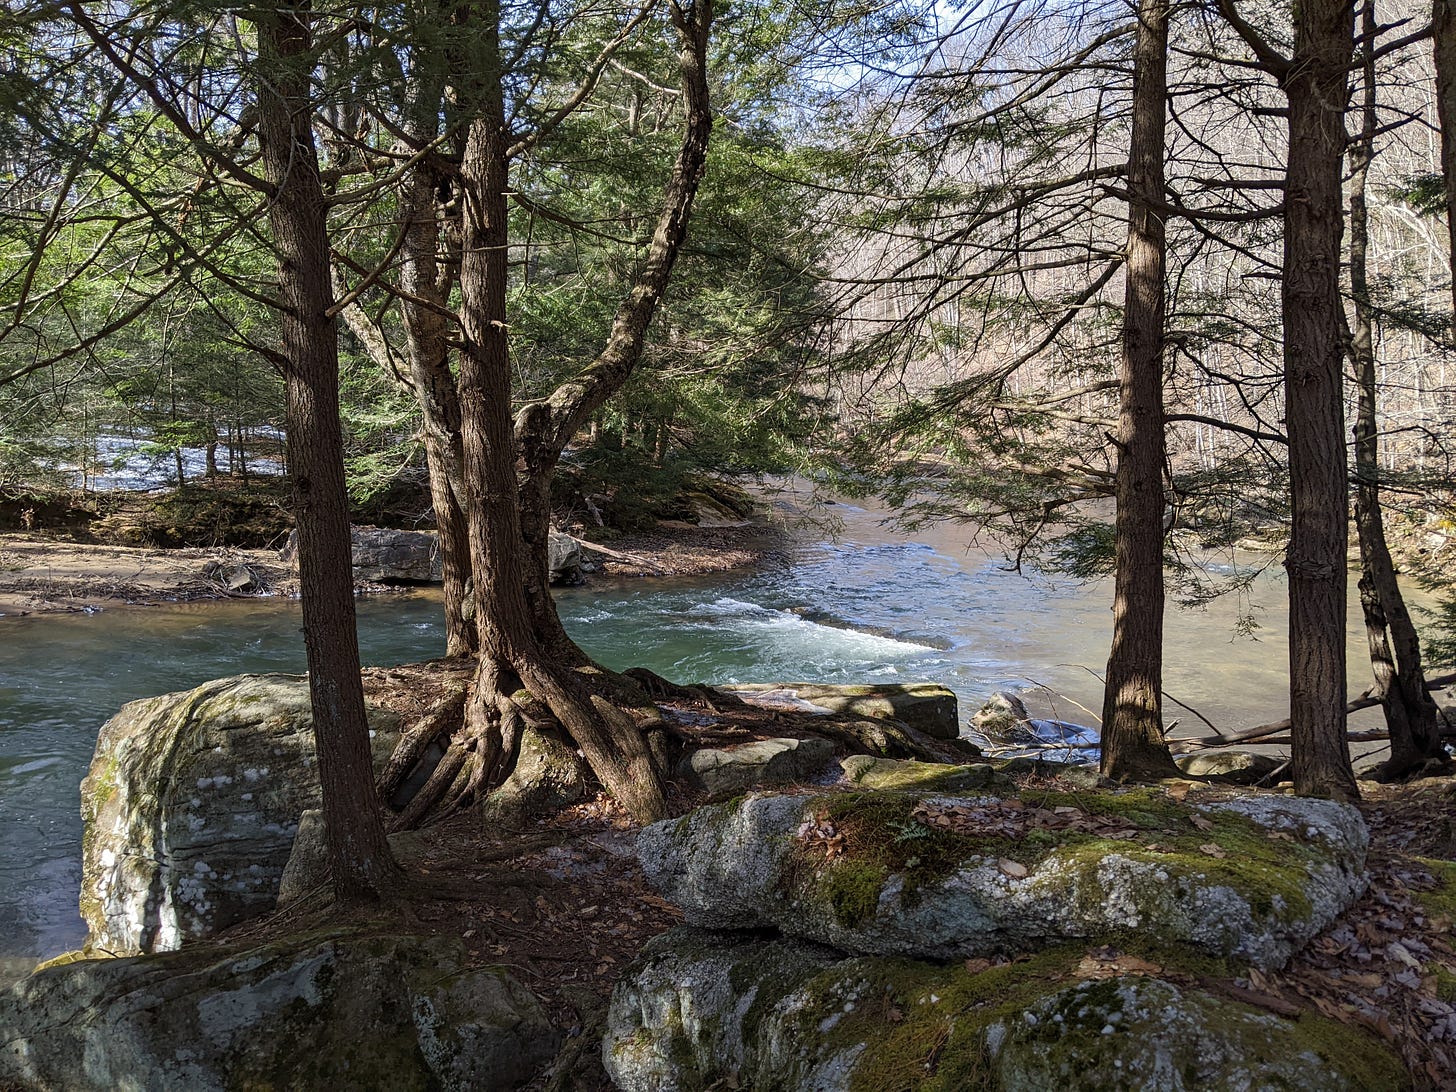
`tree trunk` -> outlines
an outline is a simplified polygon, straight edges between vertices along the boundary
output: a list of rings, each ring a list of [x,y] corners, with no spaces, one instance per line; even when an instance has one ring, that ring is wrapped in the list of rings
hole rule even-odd
[[[551,659],[538,643],[526,595],[526,544],[522,534],[516,471],[517,454],[511,414],[511,372],[506,322],[508,138],[504,110],[497,7],[489,3],[476,9],[474,69],[462,95],[470,120],[461,167],[462,211],[460,399],[464,466],[470,496],[469,527],[480,663],[467,707],[464,735],[475,752],[460,800],[500,781],[525,709],[521,689],[546,706],[572,737],[605,787],[639,820],[659,818],[665,809],[662,781],[636,723],[625,713],[590,693],[568,666]]]
[[[448,656],[465,655],[478,650],[477,632],[469,613],[470,550],[459,394],[449,365],[448,280],[442,276],[437,256],[441,238],[436,192],[442,181],[425,161],[406,175],[400,191],[401,212],[409,224],[402,252],[401,288],[405,294],[402,309],[408,345],[410,379],[423,419],[425,452],[442,561]],[[415,94],[408,135],[422,146],[435,138],[443,92],[442,81],[422,78]]]
[[[1343,412],[1343,312],[1340,297],[1340,248],[1343,225],[1342,168],[1346,139],[1344,120],[1353,47],[1353,0],[1310,0],[1294,7],[1294,62],[1282,79],[1289,103],[1289,142],[1285,197],[1284,272],[1282,282],[1285,405],[1288,430],[1292,512],[1291,538],[1285,561],[1290,585],[1290,661],[1293,776],[1298,793],[1345,799],[1358,798],[1345,737],[1346,666],[1345,657],[1346,557],[1348,538],[1348,491]]]
[[[1161,709],[1164,599],[1163,544],[1165,442],[1164,437],[1163,347],[1165,312],[1165,230],[1160,207],[1163,203],[1168,19],[1167,0],[1141,0],[1134,56],[1133,117],[1128,166],[1129,216],[1125,305],[1120,380],[1120,415],[1117,448],[1114,631],[1106,674],[1100,764],[1104,775],[1122,780],[1169,776],[1179,773],[1164,740]]]
[[[647,257],[631,291],[619,306],[606,344],[592,363],[546,398],[523,407],[516,419],[522,520],[529,557],[527,572],[528,595],[543,642],[567,659],[587,660],[562,630],[547,584],[551,478],[566,446],[633,374],[641,358],[647,332],[686,236],[692,208],[706,164],[713,122],[707,75],[706,53],[713,20],[712,0],[698,1],[673,10],[673,21],[679,36],[679,65],[685,113],[683,138],[663,198]]]
[[[1451,290],[1453,306],[1453,323],[1456,323],[1456,0],[1434,0],[1432,19],[1436,81],[1435,94],[1440,130],[1442,171],[1446,203],[1448,234],[1448,258],[1452,275]]]
[[[1377,26],[1374,0],[1366,0],[1361,24],[1366,45],[1363,72],[1364,93],[1360,139],[1351,145],[1350,218],[1351,227],[1350,264],[1355,320],[1351,341],[1351,357],[1356,373],[1358,404],[1354,433],[1357,483],[1355,515],[1362,567],[1359,589],[1375,681],[1375,692],[1380,698],[1391,741],[1391,755],[1374,773],[1380,780],[1394,780],[1432,760],[1444,761],[1438,710],[1427,690],[1418,637],[1407,609],[1385,537],[1380,496],[1376,368],[1372,310],[1368,282],[1368,216],[1366,188],[1377,126],[1374,45]]]
[[[349,528],[338,402],[337,328],[328,312],[332,302],[326,212],[311,124],[310,79],[312,64],[307,4],[260,10],[256,13],[259,47],[259,142],[270,193],[269,214],[278,264],[283,365],[286,377],[288,458],[299,538],[299,573],[314,730],[334,890],[340,899],[377,895],[397,872],[386,841],[376,798],[355,625]]]

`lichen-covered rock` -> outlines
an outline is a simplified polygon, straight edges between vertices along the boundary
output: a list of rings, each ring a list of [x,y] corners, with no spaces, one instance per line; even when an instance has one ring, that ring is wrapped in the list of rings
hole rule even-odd
[[[939,684],[929,683],[846,685],[806,683],[780,683],[776,684],[734,684],[718,687],[748,699],[781,694],[788,698],[828,712],[872,718],[897,720],[937,739],[957,739],[960,733],[957,698],[953,691]]]
[[[510,1088],[522,1083],[554,1055],[557,1038],[537,1000],[499,967],[470,968],[462,943],[446,937],[369,937],[332,931],[241,950],[198,949],[158,955],[74,962],[38,971],[0,995],[0,1087],[75,1092],[83,1090],[338,1088],[445,1089]]]
[[[773,738],[720,748],[699,748],[685,755],[679,763],[677,774],[687,783],[714,798],[730,797],[751,789],[822,780],[834,762],[834,744],[826,739]]]
[[[987,786],[995,776],[995,768],[989,764],[950,765],[909,760],[897,760],[865,755],[852,755],[841,760],[844,780],[865,789],[878,790],[906,790],[913,789],[958,792]]]
[[[975,971],[889,958],[849,957],[803,942],[678,929],[651,941],[617,983],[609,1012],[602,1058],[610,1076],[623,1092],[658,1092],[725,1087],[824,1092],[879,1092],[888,1088],[951,1092],[980,1087],[1033,1092],[1059,1088],[1098,1088],[1131,1092],[1218,1089],[1362,1090],[1403,1088],[1409,1083],[1397,1059],[1371,1036],[1312,1014],[1289,1020],[1142,974],[1082,980],[1081,950],[1062,947],[1018,963]]]
[[[82,784],[83,870],[80,906],[92,950],[117,955],[172,950],[188,939],[208,936],[273,907],[301,814],[320,805],[307,679],[298,675],[243,675],[212,681],[192,690],[129,703],[102,727],[89,773]],[[398,738],[399,722],[393,714],[371,707],[370,719],[376,763],[386,759]]]
[[[683,908],[689,924],[715,928],[776,927],[785,933],[856,952],[942,959],[1034,950],[1065,940],[1114,937],[1135,931],[1264,968],[1280,966],[1364,891],[1367,832],[1356,809],[1332,802],[1266,797],[1189,808],[1152,789],[1135,792],[1038,793],[1026,800],[913,792],[845,793],[821,796],[751,796],[647,827],[637,844],[648,881]]]
[[[1193,777],[1211,777],[1237,784],[1254,785],[1263,783],[1288,763],[1274,756],[1240,751],[1210,751],[1180,756],[1174,759],[1180,770]]]

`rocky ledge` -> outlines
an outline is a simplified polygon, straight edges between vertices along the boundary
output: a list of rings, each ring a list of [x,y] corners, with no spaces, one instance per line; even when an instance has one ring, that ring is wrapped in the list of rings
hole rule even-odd
[[[614,993],[602,1056],[616,1087],[631,1092],[724,1088],[881,1092],[886,1089],[1044,1091],[1048,1089],[1187,1090],[1281,1089],[1326,1092],[1404,1088],[1408,1080],[1396,1056],[1373,1039],[1313,1013],[1292,1021],[1199,987],[1186,965],[1180,974],[1144,958],[1087,956],[1081,948],[1059,947],[1022,962],[999,965],[941,965],[911,960],[852,956],[800,941],[684,929],[675,930],[649,943]]]
[[[748,796],[646,828],[637,843],[646,876],[684,910],[689,924],[717,928],[772,928],[855,952],[947,959],[1031,951],[1065,941],[1140,932],[1263,968],[1280,966],[1364,891],[1367,830],[1356,809],[1331,802],[1279,797],[1252,797],[1194,807],[1174,802],[1158,790],[955,795],[921,791]]]
[[[190,1092],[247,1088],[328,1088],[467,1089],[516,1087],[554,1055],[559,1037],[535,998],[499,967],[470,967],[463,943],[451,938],[357,934],[335,931],[289,938],[241,950],[203,947],[163,955],[76,961],[41,969],[0,996],[0,1087],[57,1090],[186,1089]]]

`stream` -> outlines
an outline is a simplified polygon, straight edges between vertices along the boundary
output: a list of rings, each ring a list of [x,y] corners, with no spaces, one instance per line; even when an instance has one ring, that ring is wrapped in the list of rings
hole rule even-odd
[[[839,504],[842,532],[831,541],[806,544],[788,567],[701,577],[624,581],[561,590],[557,599],[567,628],[589,653],[615,669],[641,665],[683,682],[856,682],[933,680],[953,688],[960,697],[963,721],[996,689],[1021,690],[1033,715],[1093,725],[1110,632],[1109,585],[1031,579],[1008,571],[1000,555],[968,549],[954,527],[905,537],[879,526],[879,513]],[[304,655],[296,602],[255,600],[111,610],[95,615],[51,615],[0,619],[0,941],[0,979],[27,971],[34,961],[80,945],[86,933],[77,912],[81,836],[78,795],[100,725],[125,702],[244,672],[303,671]],[[1287,716],[1284,587],[1275,565],[1254,584],[1256,637],[1237,636],[1235,621],[1252,606],[1227,598],[1198,611],[1168,611],[1166,692],[1224,728],[1245,727]],[[436,657],[444,650],[437,591],[361,598],[358,625],[364,663],[384,665]],[[1165,713],[1178,733],[1207,734],[1196,717],[1171,704]],[[1360,644],[1351,643],[1352,690],[1369,675]]]

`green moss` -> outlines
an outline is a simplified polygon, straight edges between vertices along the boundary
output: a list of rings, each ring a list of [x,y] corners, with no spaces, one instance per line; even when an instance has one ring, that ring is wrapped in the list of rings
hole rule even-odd
[[[1059,1054],[1085,1059],[1089,1068],[1117,1048],[1118,1038],[1102,1036],[1100,1026],[1088,1026],[1082,1010],[1121,1007],[1117,996],[1122,978],[1085,982],[1075,973],[1086,951],[1080,944],[1049,948],[1031,958],[971,974],[959,966],[943,967],[906,960],[874,960],[862,964],[866,978],[859,1003],[827,1032],[836,1050],[866,1044],[850,1080],[851,1092],[971,1092],[1000,1087],[986,1035],[995,1025],[1007,1026],[1042,1000],[1067,990],[1066,995],[1041,1024],[1020,1033],[1051,1037]],[[1211,1031],[1226,1030],[1232,1039],[1247,1038],[1265,1061],[1283,1060],[1291,1053],[1310,1052],[1346,1079],[1346,1087],[1375,1090],[1407,1088],[1410,1082],[1396,1056],[1366,1032],[1308,1013],[1269,1027],[1267,1051],[1259,1048],[1261,1035],[1247,1024],[1249,1016],[1267,1023],[1270,1015],[1244,1005],[1197,995],[1190,999]],[[1205,980],[1216,964],[1182,950],[1147,945],[1145,956],[1176,981]],[[821,1003],[802,1013],[804,1034],[813,1034],[828,1010],[835,980],[842,980],[842,972],[831,971],[806,988]]]
[[[814,809],[844,837],[843,853],[826,864],[817,846],[807,844],[793,874],[800,891],[823,891],[841,924],[856,925],[872,916],[885,882],[894,874],[903,877],[905,898],[913,904],[917,892],[976,862],[1006,858],[1032,869],[1054,855],[1072,875],[1094,869],[1110,853],[1157,866],[1175,876],[1192,876],[1239,891],[1257,914],[1279,920],[1305,915],[1311,910],[1302,863],[1320,857],[1319,851],[1303,842],[1270,839],[1266,828],[1239,814],[1221,811],[1195,812],[1155,788],[1127,791],[1025,792],[1024,802],[1042,808],[1073,807],[1089,815],[1114,817],[1136,834],[1133,838],[1111,838],[1073,829],[1033,828],[1018,838],[927,826],[912,817],[922,795],[889,791],[840,793],[818,799]],[[1206,853],[1204,847],[1216,845],[1224,856]],[[1190,817],[1195,813],[1204,825],[1196,827]]]
[[[842,860],[830,865],[821,879],[822,891],[837,920],[843,925],[850,928],[856,927],[874,916],[882,889],[890,874],[883,866],[852,860]]]
[[[1431,872],[1437,882],[1435,888],[1429,891],[1410,891],[1431,918],[1445,918],[1451,924],[1447,927],[1456,930],[1456,862],[1437,859],[1416,857],[1417,861]]]
[[[1409,1074],[1397,1056],[1387,1047],[1362,1030],[1327,1018],[1314,1012],[1304,1012],[1294,1023],[1291,1039],[1295,1049],[1310,1051],[1346,1075],[1353,1087],[1369,1092],[1410,1088],[1412,1084]]]
[[[1441,1001],[1449,1004],[1456,1003],[1456,973],[1439,964],[1435,964],[1430,968],[1434,977],[1437,998]]]

